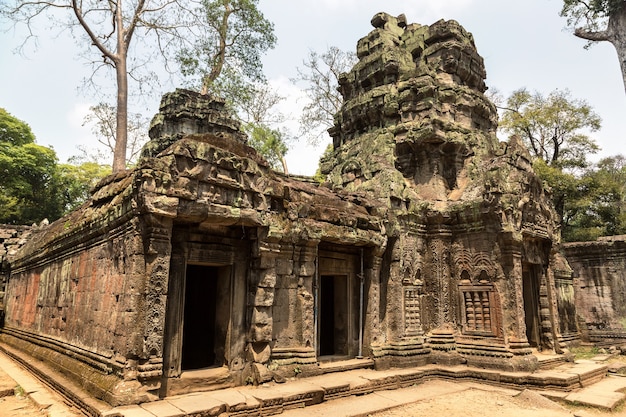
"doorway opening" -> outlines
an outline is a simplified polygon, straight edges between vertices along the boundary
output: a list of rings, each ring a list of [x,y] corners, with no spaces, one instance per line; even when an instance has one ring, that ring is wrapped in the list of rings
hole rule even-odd
[[[354,311],[355,304],[353,299],[354,289],[349,286],[350,281],[347,275],[320,275],[319,303],[318,344],[320,356],[335,356],[344,357],[354,354],[355,342],[354,338],[357,327],[353,321],[358,319],[358,312]]]
[[[225,363],[226,342],[230,315],[230,267],[205,266],[201,265],[187,265],[185,280],[184,309],[182,340],[181,371],[221,366]]]
[[[526,331],[527,340],[531,347],[541,349],[542,346],[541,339],[540,299],[539,301],[540,293],[539,289],[540,283],[540,265],[532,264],[525,264],[523,267],[523,295]]]

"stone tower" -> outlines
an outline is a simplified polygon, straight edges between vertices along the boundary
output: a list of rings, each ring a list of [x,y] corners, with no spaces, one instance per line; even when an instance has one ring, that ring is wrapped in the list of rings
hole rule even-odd
[[[536,362],[529,348],[561,350],[561,344],[572,338],[571,329],[560,327],[557,313],[562,306],[556,294],[556,283],[572,288],[567,268],[555,268],[559,238],[557,216],[539,178],[533,173],[529,154],[519,139],[513,138],[507,143],[499,142],[495,134],[497,126],[496,107],[484,96],[486,72],[482,58],[478,55],[472,36],[455,21],[438,21],[431,25],[407,24],[404,14],[396,17],[381,12],[372,18],[374,29],[357,43],[358,64],[339,80],[344,103],[329,132],[333,138],[333,152],[321,166],[332,189],[361,193],[381,201],[387,208],[388,252],[381,269],[390,271],[381,278],[381,333],[379,350],[373,349],[384,363],[394,356],[401,361],[419,361],[419,354],[427,352],[442,361],[464,362],[518,369],[532,369]]]

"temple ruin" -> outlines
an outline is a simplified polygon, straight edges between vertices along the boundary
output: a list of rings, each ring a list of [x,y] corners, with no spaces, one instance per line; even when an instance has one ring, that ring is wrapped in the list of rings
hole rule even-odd
[[[429,25],[407,24],[405,17],[378,13],[372,20],[373,30],[357,43],[358,64],[339,80],[344,103],[332,129],[333,151],[321,164],[326,183],[277,174],[251,147],[220,99],[180,89],[164,96],[150,130],[150,140],[136,169],[104,179],[83,207],[46,227],[38,229],[10,261],[10,276],[6,290],[6,320],[0,336],[2,343],[46,361],[95,396],[114,405],[133,404],[175,394],[312,375],[357,367],[406,367],[431,363],[460,364],[516,371],[537,369],[536,351],[563,353],[568,345],[579,341],[572,271],[561,254],[558,218],[519,138],[498,142],[496,107],[484,96],[486,72],[471,35],[455,21],[439,21]]]
[[[574,297],[575,315],[573,309],[568,315],[577,319],[582,340],[597,346],[609,347],[613,346],[619,347],[623,350],[626,345],[626,235],[601,237],[597,241],[564,243],[563,251],[572,269]]]

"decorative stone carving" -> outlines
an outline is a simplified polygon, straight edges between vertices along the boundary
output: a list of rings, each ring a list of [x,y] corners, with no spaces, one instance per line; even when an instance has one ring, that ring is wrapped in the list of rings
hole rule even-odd
[[[64,358],[95,394],[114,404],[127,404],[166,395],[328,372],[318,362],[368,356],[361,364],[380,368],[434,363],[472,365],[530,371],[538,365],[529,347],[555,350],[577,339],[571,326],[559,326],[558,310],[574,315],[566,301],[572,296],[556,256],[559,242],[557,218],[519,138],[498,142],[496,107],[484,96],[486,72],[471,35],[455,21],[440,20],[431,25],[409,24],[405,17],[378,13],[372,20],[373,30],[356,44],[359,62],[339,79],[344,102],[332,126],[333,150],[320,164],[326,184],[273,172],[226,112],[223,100],[180,89],[164,96],[137,168],[102,180],[89,202],[75,212],[37,232],[11,261],[11,275],[7,289],[7,324],[0,341],[21,347],[41,359]],[[218,369],[212,377],[180,377],[183,372],[208,366]]]

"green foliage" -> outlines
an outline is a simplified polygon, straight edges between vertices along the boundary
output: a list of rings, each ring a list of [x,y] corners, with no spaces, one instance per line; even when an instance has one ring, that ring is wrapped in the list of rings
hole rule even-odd
[[[286,166],[284,158],[288,150],[287,146],[280,131],[276,129],[271,129],[267,125],[251,123],[245,126],[245,130],[248,134],[249,138],[249,144],[259,152],[270,164],[275,169],[282,168],[284,173],[286,170]]]
[[[45,219],[54,221],[86,200],[89,188],[93,185],[95,180],[110,172],[110,168],[106,168],[92,163],[85,163],[80,166],[58,165],[55,150],[35,144],[35,139],[25,123],[13,118],[10,123],[5,123],[4,137],[9,140],[0,140],[0,196],[0,223],[17,224],[28,224],[37,223]]]
[[[61,186],[62,199],[64,203],[64,212],[67,213],[77,208],[87,200],[90,196],[90,190],[96,185],[98,181],[111,173],[111,169],[110,165],[104,165],[93,162],[85,162],[79,165],[63,164],[58,166],[59,175]]]
[[[533,164],[534,171],[550,189],[552,200],[556,210],[563,219],[571,206],[578,197],[579,191],[579,180],[572,174],[564,171],[560,168],[548,165],[542,158],[536,158]]]
[[[621,155],[602,159],[593,167],[585,171],[578,179],[576,190],[570,197],[567,204],[563,221],[563,240],[568,241],[581,241],[594,240],[600,236],[606,236],[626,233],[626,158]]]
[[[577,346],[570,348],[570,352],[574,355],[576,360],[583,359],[590,359],[600,354],[600,349],[595,346]]]
[[[181,48],[177,56],[183,75],[192,79],[193,84],[202,86],[204,92],[230,95],[236,97],[247,92],[246,85],[264,80],[261,58],[264,53],[275,46],[276,42],[273,24],[265,18],[258,8],[258,0],[204,0],[198,13],[202,16],[204,30],[197,33],[190,46]]]
[[[0,200],[3,204],[0,208],[0,223],[27,224],[40,221],[46,218],[52,220],[60,217],[63,213],[62,204],[59,197],[59,182],[56,168],[57,158],[55,152],[51,149],[31,143],[18,146],[5,142],[0,142],[0,173],[4,179],[0,185]]]
[[[332,156],[334,149],[332,142],[331,144],[328,144],[323,153],[320,157],[320,162],[322,161],[329,160]],[[314,175],[314,179],[321,184],[325,182],[326,180],[325,176],[322,174],[321,169],[321,164],[318,164],[318,166]]]
[[[624,0],[592,0],[588,1],[578,0],[564,0],[562,9],[560,15],[567,18],[567,24],[570,26],[584,25],[585,29],[592,31],[598,30],[609,16],[619,11],[624,5]]]
[[[29,125],[13,116],[4,109],[0,107],[0,142],[6,142],[16,146],[20,146],[26,144],[35,142],[35,137],[30,128]]]
[[[626,157],[618,156],[604,159],[592,166],[586,157],[599,149],[593,139],[586,135],[587,131],[597,131],[600,127],[600,119],[585,101],[572,99],[567,91],[556,91],[545,97],[538,93],[531,94],[525,88],[516,91],[508,98],[500,127],[508,133],[518,135],[524,140],[534,158],[534,169],[550,190],[557,213],[561,216],[562,237],[564,241],[580,241],[593,240],[600,236],[626,233]]]
[[[601,119],[584,100],[573,99],[568,91],[555,90],[545,98],[540,92],[530,93],[525,88],[513,92],[506,102],[499,127],[508,134],[520,136],[531,152],[533,157],[543,159],[548,165],[563,169],[584,168],[587,164],[587,156],[597,152],[599,148],[593,139],[586,134],[587,131],[595,132],[600,129]]]
[[[608,236],[626,233],[626,157],[619,155],[601,160],[596,164],[584,170],[578,175],[566,172],[559,168],[547,165],[543,160],[537,159],[533,166],[535,171],[549,187],[557,210],[562,217],[562,237],[564,241],[585,241],[594,240],[601,236]]]

